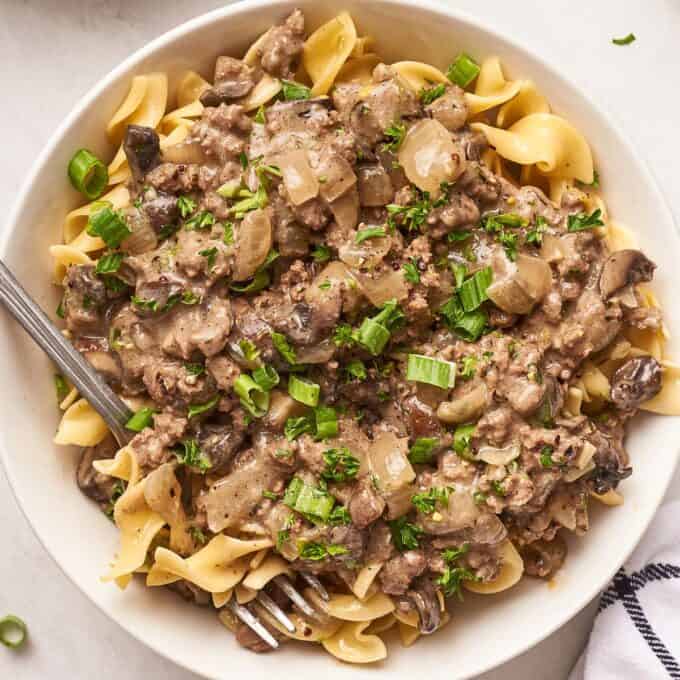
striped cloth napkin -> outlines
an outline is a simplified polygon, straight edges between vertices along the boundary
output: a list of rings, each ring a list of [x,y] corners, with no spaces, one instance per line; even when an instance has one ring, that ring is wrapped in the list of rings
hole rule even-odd
[[[652,680],[669,678],[680,680],[680,500],[662,506],[642,540],[629,560],[617,573],[609,586],[602,594],[598,611],[587,647],[570,675],[569,680]]]

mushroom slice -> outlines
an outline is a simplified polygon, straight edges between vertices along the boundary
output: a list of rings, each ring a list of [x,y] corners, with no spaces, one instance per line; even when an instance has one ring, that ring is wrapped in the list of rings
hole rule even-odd
[[[642,402],[647,401],[658,394],[662,386],[662,378],[661,367],[658,361],[650,356],[641,356],[629,360],[618,369],[612,377],[610,399],[617,407],[624,410],[632,410],[638,408]]]
[[[128,125],[123,144],[124,151],[134,178],[139,181],[143,180],[144,175],[160,163],[160,139],[155,130],[149,127],[134,125]]]
[[[627,249],[613,252],[605,262],[600,275],[599,286],[601,296],[605,300],[626,286],[651,280],[656,265],[644,255],[641,251],[633,249]]]
[[[493,282],[487,289],[488,297],[503,311],[514,314],[528,314],[531,310],[549,291],[552,279],[551,269],[547,262],[541,258],[518,254],[515,262],[511,262],[502,250],[498,249],[493,254],[491,263],[494,274]]]
[[[480,383],[465,394],[451,401],[445,401],[440,403],[437,409],[437,417],[442,421],[448,424],[453,424],[466,422],[474,420],[482,414],[487,405],[488,393],[485,383]]]
[[[233,280],[239,282],[252,277],[265,260],[272,245],[272,228],[268,212],[264,210],[255,210],[247,213],[237,230],[236,253],[233,269]]]
[[[435,588],[431,581],[425,578],[420,578],[417,583],[417,587],[409,591],[406,595],[417,611],[418,615],[418,627],[421,634],[430,634],[436,631],[441,624],[441,610],[439,600]]]

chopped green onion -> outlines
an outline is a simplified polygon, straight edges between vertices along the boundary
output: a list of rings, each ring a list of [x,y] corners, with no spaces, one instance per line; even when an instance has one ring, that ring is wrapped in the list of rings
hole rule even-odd
[[[351,524],[351,516],[347,508],[340,505],[336,505],[333,509],[331,513],[328,518],[328,523],[333,526],[347,525]]]
[[[226,221],[228,222],[221,223],[224,229],[223,240],[224,245],[233,245],[235,241],[234,238],[234,234],[233,230],[234,226],[232,222]]]
[[[80,149],[74,155],[68,165],[68,175],[72,185],[90,201],[97,199],[104,191],[108,183],[109,178],[107,168],[103,162],[86,149]]]
[[[100,257],[97,261],[95,272],[97,274],[108,274],[117,272],[124,258],[123,253],[113,252]]]
[[[409,461],[414,464],[424,464],[429,463],[432,461],[434,450],[438,447],[440,443],[438,438],[430,437],[422,437],[417,439],[411,447],[408,454]]]
[[[469,312],[476,310],[484,301],[488,299],[487,290],[493,279],[493,273],[491,267],[485,267],[475,273],[460,285],[458,292],[464,311]]]
[[[269,391],[263,389],[251,376],[243,373],[239,375],[234,384],[234,391],[239,396],[241,404],[246,411],[256,418],[263,417],[268,410],[270,397]]]
[[[220,395],[218,394],[207,402],[202,404],[190,405],[188,411],[187,417],[190,419],[196,416],[206,412],[210,410],[216,406],[220,400]]]
[[[59,318],[64,319],[65,317],[64,301],[62,297],[55,311],[56,316]]]
[[[260,354],[260,352],[255,344],[250,340],[245,338],[239,341],[238,345],[244,357],[248,361],[255,361]]]
[[[114,249],[120,246],[121,242],[131,235],[132,233],[121,214],[107,206],[89,215],[87,227],[87,233],[91,236],[99,236],[106,243],[108,247]]]
[[[297,359],[295,351],[287,339],[285,335],[277,332],[272,332],[271,335],[273,345],[282,357],[291,365],[297,365]]]
[[[359,244],[366,240],[379,237],[385,237],[385,229],[382,227],[369,227],[361,230],[358,230],[355,239],[355,243]]]
[[[592,214],[587,215],[583,213],[568,216],[568,232],[578,232],[605,225],[601,218],[601,209],[596,209]]]
[[[619,46],[623,46],[628,45],[635,41],[637,37],[633,33],[629,33],[628,35],[622,38],[613,38],[612,43]]]
[[[413,381],[433,385],[442,389],[449,389],[455,385],[456,368],[456,364],[451,362],[445,361],[422,355],[413,354],[409,354],[407,362],[407,371],[406,380]]]
[[[203,473],[212,467],[212,462],[203,454],[197,441],[193,439],[181,441],[179,446],[174,449],[175,455],[180,463],[188,467],[198,468]]]
[[[318,403],[320,391],[320,385],[295,375],[290,375],[288,385],[288,391],[291,397],[297,401],[311,407],[316,407]]]
[[[311,95],[311,90],[309,87],[293,81],[283,79],[281,80],[282,86],[282,93],[283,97],[286,101],[301,100],[309,99]]]
[[[352,455],[351,451],[346,447],[327,449],[323,454],[323,458],[326,466],[320,476],[327,481],[340,483],[348,481],[356,477],[360,466],[360,461]]]
[[[153,421],[153,416],[156,412],[153,408],[143,407],[136,412],[127,422],[125,426],[128,429],[136,432],[140,432],[144,429],[151,426]]]
[[[274,387],[279,384],[280,380],[278,373],[272,366],[266,365],[255,368],[252,372],[252,379],[264,390],[269,391]]]
[[[266,490],[261,493],[263,497],[274,501],[278,501],[279,499],[279,495],[271,491],[267,490]]]
[[[454,436],[453,448],[456,453],[467,460],[474,460],[470,448],[471,440],[474,434],[476,427],[476,423],[470,423],[458,425],[455,431]]]
[[[315,437],[321,440],[331,438],[337,436],[338,432],[338,426],[337,413],[333,407],[320,406],[315,409],[314,413],[316,434]]]
[[[54,377],[55,387],[58,403],[61,403],[66,397],[69,393],[70,389],[66,380],[63,376],[59,374],[55,374]]]
[[[18,617],[13,615],[8,615],[0,619],[0,642],[7,647],[16,649],[23,645],[27,636],[27,627],[24,621]]]
[[[298,545],[298,551],[300,559],[315,561],[319,561],[325,559],[329,554],[325,545],[317,542],[300,542]]]
[[[216,189],[216,193],[224,198],[232,199],[237,197],[241,188],[241,181],[238,179],[234,179],[226,182]]]
[[[464,88],[471,84],[479,74],[480,68],[478,64],[468,54],[460,53],[449,67],[447,72],[447,76],[451,81]]]
[[[472,234],[472,232],[467,230],[456,231],[450,232],[447,236],[447,242],[455,242],[467,240]]]
[[[247,154],[243,151],[242,150],[239,154],[239,160],[241,165],[244,170],[248,168],[249,160]]]
[[[389,341],[391,334],[383,325],[370,318],[365,318],[358,331],[358,341],[374,356],[380,355]]]

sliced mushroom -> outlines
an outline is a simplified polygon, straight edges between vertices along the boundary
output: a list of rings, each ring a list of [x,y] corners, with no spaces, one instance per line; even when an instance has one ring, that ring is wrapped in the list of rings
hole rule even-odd
[[[83,449],[76,473],[76,478],[78,486],[83,493],[97,502],[106,503],[111,499],[116,481],[113,477],[100,473],[91,464],[96,460],[112,458],[115,454],[117,447],[116,443],[112,436],[108,436],[103,442],[96,446]]]
[[[255,69],[240,60],[226,56],[221,56],[217,58],[215,70],[215,85],[201,93],[200,100],[204,106],[213,107],[247,95],[253,89]]]
[[[552,577],[555,573],[562,565],[567,553],[567,545],[559,534],[551,542],[539,540],[527,545],[521,549],[521,555],[524,562],[525,572],[532,576],[548,579]]]
[[[654,397],[661,390],[662,384],[661,366],[657,360],[649,355],[631,359],[617,369],[612,378],[610,398],[618,408],[625,410],[632,410],[638,408],[640,404]]]
[[[528,314],[537,302],[543,299],[550,289],[552,278],[550,266],[541,258],[518,254],[515,263],[509,260],[502,249],[496,249],[490,262],[494,273],[493,283],[487,289],[488,297],[503,311],[513,314]]]
[[[442,421],[449,424],[468,422],[474,420],[480,416],[486,407],[487,401],[487,389],[485,383],[480,383],[465,394],[451,401],[442,402],[437,409],[437,417]]]
[[[436,590],[431,580],[423,577],[416,582],[416,588],[408,591],[407,597],[416,609],[418,613],[419,623],[419,631],[423,634],[430,634],[436,631],[441,624],[441,612],[439,600],[437,596]]]
[[[641,251],[633,249],[627,249],[613,252],[605,262],[600,275],[599,284],[600,293],[603,299],[607,299],[626,286],[651,280],[656,265],[644,255]]]
[[[237,231],[236,253],[233,272],[233,280],[239,282],[252,277],[265,260],[272,245],[272,228],[268,213],[263,210],[255,210],[247,213]]]
[[[129,125],[126,130],[123,146],[133,177],[138,181],[142,181],[146,173],[155,167],[160,163],[160,142],[158,134],[152,128],[138,125]]]

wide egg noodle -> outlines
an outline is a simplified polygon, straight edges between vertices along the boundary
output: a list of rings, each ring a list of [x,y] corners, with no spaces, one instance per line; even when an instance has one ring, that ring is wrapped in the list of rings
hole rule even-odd
[[[521,578],[524,570],[524,563],[519,553],[511,541],[507,540],[500,546],[500,555],[502,560],[500,572],[496,578],[489,582],[477,582],[469,580],[464,580],[463,584],[466,589],[472,592],[480,594],[495,594],[508,589],[517,584]]]
[[[156,549],[154,564],[147,578],[147,585],[152,586],[165,585],[181,579],[189,581],[206,591],[212,593],[221,593],[231,588],[241,581],[248,569],[248,563],[238,559],[248,554],[273,545],[270,539],[243,540],[219,534],[212,539],[206,546],[186,559],[167,549],[160,547]]]
[[[536,113],[550,113],[551,109],[548,101],[538,90],[533,82],[529,80],[521,81],[520,89],[517,95],[502,105],[499,110],[496,119],[496,126],[502,128],[507,128],[525,116]]]
[[[85,399],[80,399],[67,408],[63,414],[54,439],[55,444],[66,445],[74,445],[86,447],[95,446],[103,441],[108,433],[108,427],[102,418],[89,404]]]
[[[593,162],[591,150],[584,137],[566,120],[553,114],[545,113],[536,113],[527,116],[515,123],[507,130],[496,128],[480,122],[474,122],[469,125],[473,129],[483,132],[489,142],[503,158],[522,165],[536,164],[539,170],[546,175],[578,180],[590,184],[593,180]]]
[[[387,649],[381,638],[376,635],[368,635],[364,632],[370,625],[371,621],[357,621],[343,624],[335,634],[321,641],[321,643],[328,653],[343,661],[360,664],[373,663],[385,659],[387,655]]]
[[[303,56],[303,65],[313,84],[312,89],[312,96],[327,94],[340,70],[354,49],[357,39],[356,29],[350,15],[346,12],[342,12],[337,16],[321,26],[309,36],[304,45]]]
[[[498,57],[489,57],[482,62],[476,84],[474,93],[466,92],[465,97],[470,117],[504,104],[515,97],[520,91],[523,81],[509,81],[505,77]]]

